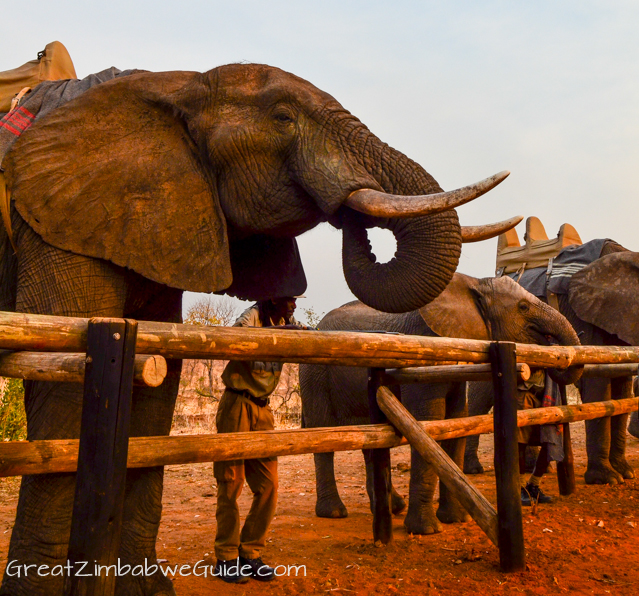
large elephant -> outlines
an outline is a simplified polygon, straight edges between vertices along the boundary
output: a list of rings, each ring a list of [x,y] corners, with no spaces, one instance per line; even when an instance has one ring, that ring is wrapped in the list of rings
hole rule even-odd
[[[600,257],[570,277],[568,293],[558,295],[559,311],[569,320],[578,334],[582,345],[639,345],[639,314],[636,303],[639,292],[639,253],[629,251],[614,241],[608,240],[603,242]],[[634,477],[634,472],[626,459],[626,431],[628,414],[586,421],[586,445],[588,462],[584,480],[588,484],[615,484]],[[588,403],[629,397],[628,386],[615,379],[595,378],[583,378],[577,384],[583,402]],[[472,384],[469,390],[469,415],[478,415],[487,413],[493,405],[493,394],[485,384]],[[483,468],[477,457],[477,438],[468,438],[464,466],[466,473],[481,473]]]
[[[446,194],[422,167],[382,142],[333,98],[302,79],[269,66],[233,64],[202,72],[134,73],[98,85],[38,119],[14,143],[2,163],[10,196],[14,253],[3,230],[0,276],[0,308],[21,312],[83,317],[102,316],[181,322],[181,291],[223,292],[249,300],[302,293],[307,286],[294,237],[325,220],[343,229],[345,276],[353,292],[365,302],[387,311],[404,311],[422,306],[440,294],[456,269],[463,237],[454,208],[491,188],[505,176]],[[75,478],[71,473],[23,477],[8,559],[24,565],[65,563]],[[123,565],[156,561],[155,543],[161,515],[163,467],[128,471],[120,554]],[[29,381],[25,396],[29,440],[79,437],[82,387]],[[171,360],[165,384],[157,389],[134,389],[131,434],[137,436],[169,434],[182,362]],[[62,593],[61,577],[5,574],[0,594],[36,596]],[[173,594],[172,583],[160,573],[146,577],[123,576],[117,579],[117,594]],[[374,225],[391,229],[399,241],[396,258],[387,264],[376,264],[365,231]]]
[[[345,305],[328,313],[319,325],[321,330],[377,330],[411,335],[444,336],[472,339],[515,341],[525,343],[574,345],[580,343],[576,334],[565,318],[508,278],[477,279],[456,273],[444,292],[430,304],[418,310],[403,314],[390,314],[377,311],[357,301]],[[362,368],[300,365],[303,427],[337,426],[369,423],[367,388],[367,370]],[[450,523],[469,519],[465,511],[444,486],[440,486],[439,509],[435,515],[433,500],[437,477],[431,468],[413,448],[408,509],[404,524],[409,533],[428,534],[441,531],[441,522]],[[466,382],[401,386],[401,401],[418,420],[433,420],[466,416]],[[339,496],[335,480],[333,453],[315,454],[317,499],[316,514],[322,517],[346,517],[347,511]],[[445,440],[442,446],[461,467],[465,444],[463,439]],[[581,375],[578,368],[554,373],[564,382],[569,382]],[[404,506],[403,500],[393,489],[392,498],[393,512],[400,512]],[[370,453],[364,453],[367,466],[367,486],[371,497]]]

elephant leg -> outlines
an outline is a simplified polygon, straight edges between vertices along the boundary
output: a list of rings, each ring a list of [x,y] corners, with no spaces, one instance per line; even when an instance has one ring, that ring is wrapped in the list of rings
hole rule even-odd
[[[373,475],[372,450],[366,449],[363,452],[366,468],[366,487],[371,510],[372,513],[374,511],[373,500],[374,500],[373,487]],[[392,475],[390,489],[391,497],[391,512],[395,515],[400,514],[406,507],[406,503],[404,497],[399,494],[392,483]]]
[[[630,414],[630,421],[627,429],[630,434],[636,438],[639,438],[639,412],[635,411]]]
[[[51,570],[58,565],[66,564],[70,531],[71,511],[75,488],[75,474],[47,474],[43,475],[28,475],[22,477],[15,521],[10,541],[8,563],[15,562],[14,565],[49,565]],[[25,382],[25,406],[28,422],[28,439],[79,438],[79,425],[65,413],[81,408],[81,393],[76,385]],[[10,596],[62,594],[64,577],[40,577],[35,574],[10,574],[9,565],[5,571],[0,594]],[[46,423],[47,419],[57,420],[59,426],[55,429]],[[65,404],[63,410],[57,404]]]
[[[407,533],[418,534],[431,534],[441,532],[443,527],[435,512],[434,501],[434,496],[437,483],[437,476],[432,466],[426,462],[416,450],[411,447],[411,474],[409,484],[409,499],[408,510],[404,522]]]
[[[609,459],[611,466],[625,479],[631,479],[635,477],[633,469],[627,461],[626,456],[626,431],[628,424],[628,414],[610,417],[611,439],[610,455]],[[611,395],[612,399],[623,399],[633,397],[632,383],[628,379],[620,378],[611,379]]]
[[[119,555],[121,560],[133,567],[147,562],[149,566],[157,563],[156,542],[161,519],[164,470],[163,465],[149,468],[132,469],[127,472],[124,511]],[[170,433],[181,373],[182,361],[167,359],[167,374],[162,386],[155,388],[134,386],[132,400],[130,436],[162,436]],[[157,320],[171,322],[181,322],[182,302],[182,293],[172,289],[166,289],[126,316],[141,320]],[[116,584],[116,593],[128,596],[174,595],[173,583],[159,569],[157,573],[142,577],[129,574],[119,577]]]
[[[327,453],[318,453],[314,454],[316,485],[316,489],[317,497],[315,510],[317,517],[334,518],[344,518],[348,516],[348,512],[341,499],[338,490],[335,477],[334,464],[334,452]]]
[[[29,228],[16,228],[20,258],[16,309],[20,312],[35,312],[65,316],[136,316],[136,310],[154,298],[157,305],[172,312],[171,318],[180,317],[181,293],[151,283],[132,273],[108,263],[71,254],[46,245]],[[18,563],[55,566],[66,563],[76,476],[70,473],[23,476],[14,527],[7,559]],[[146,558],[149,565],[155,564],[155,538],[161,513],[162,472],[160,467],[149,470],[136,470],[127,475],[120,558],[123,565]],[[83,389],[81,384],[26,382],[25,388],[28,440],[79,438]],[[132,401],[131,435],[169,434],[181,362],[169,362],[167,381],[157,389],[135,388]],[[26,577],[11,576],[6,570],[0,594],[42,596],[63,593],[63,577],[30,574]],[[116,594],[147,595],[174,594],[172,583],[162,573],[144,578],[135,578],[137,583],[127,585],[127,579],[116,584]]]
[[[449,490],[440,480],[439,489],[439,507],[437,511],[437,518],[444,523],[470,522],[471,517],[458,500],[454,498]],[[446,399],[446,419],[458,418],[467,416],[466,393],[466,383],[454,383]],[[442,441],[442,448],[461,469],[464,459],[466,438],[459,438]]]
[[[411,448],[411,472],[409,484],[409,498],[408,509],[404,522],[407,532],[414,534],[431,534],[441,532],[443,527],[435,512],[434,501],[434,495],[438,479],[434,469],[415,449]],[[409,385],[402,388],[402,400],[407,409],[419,420],[439,420],[444,418],[446,410],[445,397],[449,385],[413,386]]]
[[[493,405],[494,400],[492,383],[488,382],[476,382],[468,384],[468,416],[476,416],[488,414]],[[479,435],[474,435],[466,438],[466,444],[464,456],[464,473],[469,474],[480,474],[484,472],[484,469],[478,458]]]
[[[586,421],[586,446],[588,462],[584,480],[588,484],[615,484],[623,482],[623,476],[610,465],[611,430],[610,417]],[[607,401],[611,399],[610,390],[610,383],[608,379],[596,378],[581,379],[580,385],[582,402],[589,403],[600,401]]]

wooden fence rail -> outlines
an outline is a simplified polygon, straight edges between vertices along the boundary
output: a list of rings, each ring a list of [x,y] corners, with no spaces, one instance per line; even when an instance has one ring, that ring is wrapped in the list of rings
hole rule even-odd
[[[136,468],[163,465],[172,465],[264,457],[363,449],[390,448],[408,443],[389,425],[364,425],[310,429],[296,429],[239,433],[198,435],[146,437],[130,437],[129,442],[127,467]],[[75,472],[77,467],[78,440],[25,441],[0,443],[0,477],[61,472]],[[620,400],[518,411],[518,426],[566,423],[624,414],[638,409],[639,397]],[[419,423],[435,441],[494,432],[493,415],[483,415],[474,417],[424,422]]]
[[[255,328],[209,327],[140,321],[135,352],[180,359],[212,359],[261,360],[385,368],[416,366],[441,363],[489,363],[489,341],[337,331],[320,331],[316,332]],[[86,334],[88,319],[0,312],[0,349],[61,352],[86,352]],[[540,346],[516,343],[517,361],[532,367],[547,367],[565,368],[571,365],[639,363],[639,347],[627,346]]]
[[[5,352],[0,354],[0,376],[28,380],[75,383],[84,383],[86,363],[86,353],[17,352]],[[167,375],[167,367],[166,360],[161,356],[156,355],[152,356],[137,354],[135,360],[133,384],[154,387],[161,385]]]

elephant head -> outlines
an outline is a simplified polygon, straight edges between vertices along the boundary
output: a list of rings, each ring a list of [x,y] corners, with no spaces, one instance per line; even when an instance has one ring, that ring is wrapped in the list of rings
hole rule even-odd
[[[557,311],[531,294],[509,277],[479,279],[456,273],[447,287],[434,301],[418,310],[427,324],[437,335],[473,339],[507,341],[545,345],[555,344],[564,345],[579,345],[578,336],[566,318]],[[556,381],[566,384],[574,383],[580,378],[582,367],[576,366],[562,371],[550,369],[550,374]]]
[[[351,289],[364,303],[388,312],[404,312],[416,309],[436,297],[448,283],[459,261],[462,234],[454,208],[482,194],[503,180],[507,173],[447,194],[422,167],[378,139],[332,97],[296,76],[266,65],[232,64],[205,72],[137,73],[98,85],[40,119],[19,138],[3,162],[17,212],[49,244],[78,254],[108,260],[167,286],[198,292],[225,292],[247,300],[302,293],[307,285],[294,238],[325,220],[343,230],[344,273]],[[376,264],[365,231],[372,226],[390,228],[399,242],[396,256],[388,264]]]

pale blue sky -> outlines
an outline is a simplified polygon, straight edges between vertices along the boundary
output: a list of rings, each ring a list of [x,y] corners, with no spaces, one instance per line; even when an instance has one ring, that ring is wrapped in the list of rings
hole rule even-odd
[[[610,236],[632,249],[639,250],[634,227],[639,213],[639,35],[639,4],[619,1],[523,2],[404,1],[376,2],[190,1],[93,2],[85,1],[30,2],[25,18],[14,20],[0,38],[0,70],[11,69],[29,60],[50,41],[60,40],[68,47],[80,77],[110,66],[156,70],[206,70],[227,62],[247,61],[271,64],[297,74],[333,95],[382,139],[422,164],[446,190],[464,185],[507,168],[512,176],[494,191],[458,211],[464,225],[501,220],[515,214],[539,216],[552,236],[566,220],[575,225],[584,240]],[[299,239],[309,286],[303,306],[325,312],[351,299],[341,271],[341,234],[324,224]],[[496,240],[464,247],[459,270],[482,277],[493,274]],[[392,240],[373,239],[380,253],[392,252]]]

